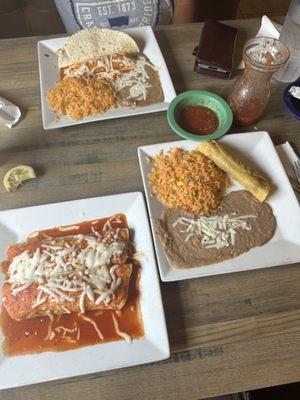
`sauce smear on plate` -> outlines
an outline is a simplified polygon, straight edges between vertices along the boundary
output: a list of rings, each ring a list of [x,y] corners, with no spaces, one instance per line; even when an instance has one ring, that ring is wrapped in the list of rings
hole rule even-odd
[[[190,133],[194,134],[203,135],[207,135],[212,133],[216,131],[219,125],[217,114],[213,111],[207,107],[195,105],[191,105],[186,107],[181,110],[179,117],[179,124],[181,128]]]
[[[135,265],[133,269],[130,285],[128,299],[121,311],[94,311],[86,312],[83,316],[89,318],[95,322],[99,330],[103,336],[103,341],[99,336],[92,324],[83,319],[79,313],[64,314],[60,316],[54,314],[51,329],[56,335],[51,341],[48,334],[51,321],[49,317],[36,318],[19,321],[11,319],[4,307],[2,307],[1,318],[1,327],[4,337],[3,348],[5,355],[10,356],[22,354],[26,354],[39,353],[47,351],[64,351],[106,342],[124,340],[117,333],[114,325],[113,316],[117,321],[120,331],[127,333],[133,339],[137,339],[144,336],[144,331],[139,302],[138,284],[139,276],[139,268]],[[80,332],[77,340],[78,331]]]

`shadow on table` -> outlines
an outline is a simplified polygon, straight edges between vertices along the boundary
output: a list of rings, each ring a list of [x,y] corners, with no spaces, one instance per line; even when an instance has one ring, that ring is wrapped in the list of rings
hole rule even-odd
[[[186,86],[185,85],[183,76],[180,71],[180,67],[177,62],[175,55],[174,46],[169,42],[165,32],[161,31],[156,31],[155,34],[159,44],[162,53],[166,63],[173,83],[175,88],[176,93],[180,93],[186,90]]]
[[[243,58],[243,48],[245,44],[249,38],[247,31],[239,30],[238,31],[236,41],[234,56],[233,68],[233,72],[231,78],[231,79],[235,79],[243,70],[238,68]]]
[[[164,307],[166,319],[167,328],[170,344],[170,352],[178,351],[186,348],[187,344],[185,315],[182,304],[182,301],[179,288],[179,282],[172,282],[170,283],[162,283],[162,296]],[[180,284],[182,293],[182,287],[184,283],[182,281]]]

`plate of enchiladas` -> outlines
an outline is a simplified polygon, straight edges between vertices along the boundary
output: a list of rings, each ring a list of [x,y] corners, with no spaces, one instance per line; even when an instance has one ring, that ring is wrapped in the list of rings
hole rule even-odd
[[[169,357],[169,347],[156,264],[146,210],[142,193],[131,193],[9,210],[0,212],[1,303],[0,338],[1,342],[0,359],[0,389],[13,387],[151,362]]]
[[[38,52],[41,94],[42,117],[44,129],[50,129],[83,123],[160,111],[166,110],[176,94],[165,62],[154,34],[150,26],[135,28],[130,28],[122,31],[98,28],[84,29],[68,37],[43,40],[38,42]]]
[[[191,141],[182,141],[143,146],[138,149],[139,159],[147,201],[160,274],[163,281],[173,281],[282,265],[300,262],[300,208],[296,197],[270,137],[267,132],[251,132],[239,134],[228,135],[217,141],[208,141],[198,144]]]

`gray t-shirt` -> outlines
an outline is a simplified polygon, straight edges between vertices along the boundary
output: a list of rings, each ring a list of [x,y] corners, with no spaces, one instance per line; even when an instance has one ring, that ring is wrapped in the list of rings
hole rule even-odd
[[[173,14],[172,0],[55,0],[56,6],[67,31],[67,32],[72,33],[84,28],[91,28],[93,27],[118,29],[119,28],[161,24],[167,24],[171,22]]]

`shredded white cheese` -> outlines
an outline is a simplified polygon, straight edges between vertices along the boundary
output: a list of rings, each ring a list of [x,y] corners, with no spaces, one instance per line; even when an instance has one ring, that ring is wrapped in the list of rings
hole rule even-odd
[[[236,213],[219,216],[201,217],[194,219],[183,217],[178,218],[173,224],[173,228],[179,224],[184,227],[180,232],[186,234],[185,241],[188,241],[195,235],[201,236],[201,242],[207,249],[212,248],[220,249],[221,248],[235,245],[235,237],[238,229],[240,228],[244,230],[251,230],[251,225],[246,220],[256,218],[258,217],[255,215],[250,215],[236,216]]]
[[[98,335],[101,340],[104,340],[104,337],[102,333],[98,327],[95,321],[88,317],[84,315],[80,314],[79,316],[85,321],[90,323],[94,328]]]
[[[121,278],[114,274],[117,265],[110,268],[106,266],[111,263],[111,259],[122,259],[127,251],[125,242],[119,239],[119,234],[109,235],[109,240],[101,239],[100,235],[85,235],[67,236],[73,245],[69,244],[67,239],[48,242],[47,240],[31,255],[28,250],[13,258],[8,270],[8,281],[11,285],[11,291],[14,296],[26,289],[32,284],[36,284],[38,288],[37,298],[32,307],[36,308],[46,302],[49,298],[58,303],[68,302],[73,303],[79,299],[80,312],[85,313],[85,302],[89,301],[95,304],[99,304],[103,301],[107,305],[114,297],[114,291],[121,285]],[[111,226],[109,220],[107,226]]]
[[[54,318],[52,314],[48,314],[49,320],[50,320],[49,322],[48,331],[46,336],[44,340],[46,341],[48,340],[52,340],[55,336],[55,332],[53,332],[52,327],[54,320]]]
[[[118,336],[122,337],[127,343],[131,343],[132,341],[132,340],[131,336],[124,332],[119,329],[119,327],[118,323],[117,318],[114,314],[115,313],[111,313],[115,329]]]

